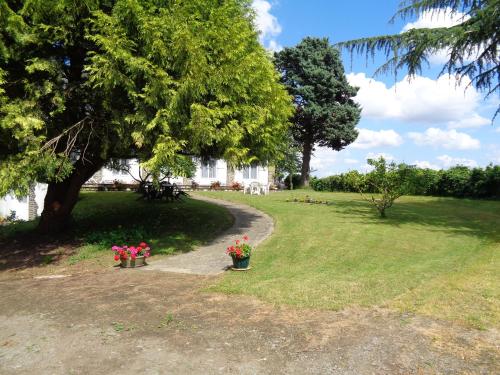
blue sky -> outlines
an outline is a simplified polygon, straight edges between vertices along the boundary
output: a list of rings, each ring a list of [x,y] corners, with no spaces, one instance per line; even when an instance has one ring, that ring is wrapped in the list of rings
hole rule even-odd
[[[397,78],[391,75],[373,77],[374,70],[385,61],[382,55],[376,57],[375,61],[366,61],[365,57],[354,55],[353,60],[344,50],[343,55],[344,65],[349,82],[361,88],[356,99],[363,107],[362,118],[358,125],[360,133],[357,141],[340,152],[324,149],[317,149],[312,161],[313,175],[322,176],[354,169],[366,170],[366,158],[382,155],[389,159],[437,169],[459,164],[471,166],[484,166],[492,162],[500,165],[500,118],[492,125],[490,120],[499,102],[498,95],[485,101],[481,92],[477,92],[474,88],[464,89],[467,81],[458,86],[454,77],[445,76],[437,77],[446,55],[446,50],[430,58],[431,66],[411,82],[405,79],[404,72],[399,73]],[[362,37],[397,33],[412,27],[450,26],[462,19],[460,14],[425,14],[415,19],[397,20],[393,25],[388,22],[397,9],[400,0],[375,1],[371,0],[343,1],[336,0],[254,0],[254,7],[257,12],[257,26],[261,31],[261,39],[266,48],[275,50],[297,44],[304,36],[328,37],[332,43]]]

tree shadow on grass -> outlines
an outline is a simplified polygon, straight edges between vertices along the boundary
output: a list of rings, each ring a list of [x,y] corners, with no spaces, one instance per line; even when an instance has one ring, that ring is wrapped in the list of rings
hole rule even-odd
[[[493,243],[500,242],[500,201],[490,201],[449,198],[431,198],[409,197],[404,200],[396,201],[393,207],[387,210],[387,218],[380,218],[377,211],[370,203],[361,200],[345,201],[336,201],[332,208],[347,219],[363,224],[388,225],[398,227],[408,224],[413,224],[424,227],[428,230],[437,230],[460,235],[474,236]]]
[[[7,227],[0,227],[0,271],[11,270],[19,270],[59,262],[71,256],[77,256],[80,248],[85,245],[95,245],[99,247],[93,254],[98,255],[100,250],[108,251],[112,245],[135,245],[143,241],[151,244],[153,254],[169,254],[175,252],[187,252],[202,244],[209,242],[222,230],[228,228],[232,222],[231,216],[224,208],[205,202],[189,199],[182,202],[151,202],[140,200],[132,193],[111,192],[113,193],[84,193],[75,209],[72,222],[69,229],[66,233],[51,236],[41,235],[36,232],[36,223],[15,223]]]

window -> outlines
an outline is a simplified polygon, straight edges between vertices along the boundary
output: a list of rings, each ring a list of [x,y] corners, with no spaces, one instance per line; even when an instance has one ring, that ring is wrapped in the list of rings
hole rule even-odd
[[[249,166],[244,167],[243,170],[243,179],[257,179],[257,164],[254,163]]]
[[[203,161],[201,162],[201,166],[202,178],[216,178],[216,160],[209,160],[207,161]]]

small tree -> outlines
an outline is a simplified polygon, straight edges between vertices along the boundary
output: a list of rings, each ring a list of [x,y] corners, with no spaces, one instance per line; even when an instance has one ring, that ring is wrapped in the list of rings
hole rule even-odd
[[[356,187],[363,199],[373,204],[382,218],[386,217],[385,211],[393,205],[394,201],[404,195],[408,194],[411,177],[413,168],[405,164],[387,163],[383,156],[378,159],[367,159],[368,164],[374,167],[374,170],[364,175],[360,174],[355,171],[349,172],[347,176],[351,184]]]

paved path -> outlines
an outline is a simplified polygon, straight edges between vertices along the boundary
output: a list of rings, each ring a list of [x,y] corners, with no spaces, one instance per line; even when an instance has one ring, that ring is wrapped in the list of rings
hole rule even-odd
[[[232,227],[223,233],[210,243],[191,252],[168,257],[164,259],[150,262],[147,267],[141,269],[145,271],[158,271],[184,273],[203,275],[214,275],[222,273],[232,265],[231,258],[225,253],[225,249],[229,246],[233,244],[236,239],[241,239],[244,234],[248,235],[250,239],[249,243],[255,247],[272,233],[274,225],[272,218],[260,211],[246,205],[195,195],[194,198],[219,205],[227,208],[234,218],[234,222]]]

